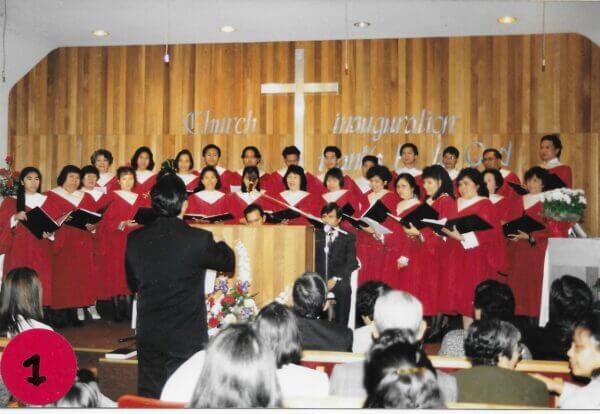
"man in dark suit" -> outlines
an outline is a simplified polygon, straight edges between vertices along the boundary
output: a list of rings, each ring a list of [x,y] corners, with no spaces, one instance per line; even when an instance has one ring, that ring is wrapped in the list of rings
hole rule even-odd
[[[335,296],[335,303],[334,307],[335,321],[344,326],[348,324],[351,301],[351,290],[350,279],[352,272],[358,268],[358,262],[356,256],[356,240],[354,234],[342,230],[339,226],[342,219],[342,210],[336,203],[329,203],[321,209],[321,219],[327,224],[316,232],[315,249],[315,263],[316,271],[326,280],[328,288]]]
[[[234,270],[235,260],[233,251],[223,242],[215,242],[210,232],[188,226],[181,218],[187,206],[185,185],[181,179],[172,173],[160,178],[151,190],[152,206],[160,215],[154,222],[131,233],[128,238],[126,250],[127,281],[131,291],[137,294],[138,395],[159,398],[163,386],[171,374],[194,353],[203,349],[208,339],[204,285],[206,268],[230,272]]]
[[[302,348],[308,350],[321,350],[330,351],[351,352],[352,348],[353,335],[351,330],[344,326],[321,317],[326,309],[327,288],[325,283],[319,274],[311,272],[307,272],[295,281],[293,288],[293,309],[296,314]]]

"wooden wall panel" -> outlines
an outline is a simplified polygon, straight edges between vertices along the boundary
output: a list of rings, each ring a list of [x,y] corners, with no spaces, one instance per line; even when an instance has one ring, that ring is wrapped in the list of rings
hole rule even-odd
[[[421,167],[433,162],[440,146],[455,145],[461,150],[462,165],[477,161],[483,146],[510,147],[509,167],[521,175],[530,166],[538,163],[538,140],[545,133],[560,132],[565,146],[561,160],[574,168],[575,186],[586,189],[590,203],[585,226],[593,235],[600,235],[599,207],[600,127],[600,56],[599,47],[580,35],[559,34],[546,37],[546,69],[541,72],[542,36],[515,36],[226,44],[170,45],[171,63],[163,63],[164,46],[133,46],[62,48],[54,50],[13,87],[9,102],[9,146],[19,168],[31,164],[41,167],[46,189],[53,185],[59,169],[66,163],[87,164],[92,150],[103,146],[114,153],[117,165],[126,163],[137,146],[148,145],[154,149],[158,164],[184,147],[193,151],[199,165],[201,148],[212,141],[223,149],[222,164],[232,169],[241,168],[240,151],[246,145],[257,145],[263,153],[263,168],[270,170],[282,167],[281,148],[294,142],[294,100],[292,95],[260,95],[260,83],[289,83],[294,81],[294,49],[305,49],[305,82],[340,82],[340,94],[305,95],[305,125],[304,162],[309,171],[319,170],[321,149],[327,145],[339,145],[345,154],[344,167],[356,176],[359,158],[366,153],[380,154],[387,165],[394,167],[398,145],[409,140],[419,145]],[[419,115],[423,107],[435,115],[457,115],[454,131],[441,136],[429,133],[385,134],[377,141],[370,134],[334,134],[332,130],[336,115],[384,116]],[[257,122],[256,132],[246,135],[222,134],[190,135],[182,123],[187,112],[193,111],[211,111],[211,117],[245,116],[251,111]],[[349,72],[343,70],[347,61]]]

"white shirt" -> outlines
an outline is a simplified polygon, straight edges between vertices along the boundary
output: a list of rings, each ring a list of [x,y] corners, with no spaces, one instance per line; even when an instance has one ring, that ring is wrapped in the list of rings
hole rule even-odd
[[[352,353],[368,353],[371,346],[373,342],[372,333],[373,335],[373,330],[371,325],[365,325],[365,326],[355,329],[353,333],[353,342]]]
[[[562,164],[561,163],[560,160],[556,157],[552,159],[542,163],[541,165],[543,168],[550,169],[558,166]]]
[[[414,167],[411,168],[403,167],[398,169],[397,168],[396,173],[399,175],[405,173],[407,173],[413,176],[414,177],[420,176],[422,174],[422,170],[419,169]]]
[[[566,382],[563,385],[563,391],[558,400],[558,404],[561,409],[600,409],[600,377],[596,377],[595,379],[592,379],[588,385],[582,387]]]
[[[49,326],[36,320],[30,319],[26,320],[23,316],[19,315],[17,316],[18,328],[18,332],[14,333],[8,332],[7,334],[8,338],[11,338],[17,334],[18,334],[31,329],[37,329],[54,330]]]
[[[451,179],[451,180],[455,180],[459,174],[460,172],[460,170],[455,168],[454,169],[448,170],[447,171]]]

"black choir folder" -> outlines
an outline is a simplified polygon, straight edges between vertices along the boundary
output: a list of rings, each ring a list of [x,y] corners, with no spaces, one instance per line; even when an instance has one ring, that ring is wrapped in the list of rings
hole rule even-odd
[[[546,229],[544,225],[527,215],[523,215],[517,219],[508,222],[503,225],[503,230],[505,237],[518,234],[519,229],[520,230],[530,235],[532,232],[541,230]]]
[[[83,209],[77,209],[72,212],[65,218],[64,223],[65,224],[82,230],[86,230],[86,224],[96,224],[102,219],[102,215],[98,213]]]
[[[27,219],[28,220],[19,222],[26,227],[37,239],[42,239],[45,232],[49,233],[56,232],[62,223],[60,218],[58,222],[53,219],[43,210],[39,207],[35,207],[26,213]]]
[[[437,220],[439,217],[439,213],[427,203],[423,203],[415,209],[404,217],[400,218],[390,215],[393,218],[405,227],[410,229],[410,224],[414,224],[412,225],[419,230],[427,226],[423,221],[423,219]]]
[[[519,195],[525,195],[529,193],[529,191],[519,184],[511,182],[508,182],[508,185]]]
[[[446,228],[452,231],[455,225],[460,234],[461,234],[492,229],[492,226],[478,215],[470,215],[449,220],[445,218],[440,220],[424,219],[422,220],[426,226],[431,228],[438,234],[445,236],[441,229]]]
[[[212,215],[213,216],[198,214],[184,214],[184,219],[189,220],[187,219],[198,220],[204,220],[209,222],[212,223],[229,220],[234,218],[233,214],[227,213],[226,214]]]
[[[557,174],[553,173],[549,173],[546,185],[546,190],[550,190],[567,187],[565,183]]]
[[[372,227],[377,232],[381,234],[388,234],[392,232],[390,230],[380,225],[380,223],[384,222],[390,213],[389,209],[378,199],[360,218],[353,217],[352,215],[344,213],[343,218],[347,220],[352,226],[358,229]]]
[[[265,211],[267,217],[266,222],[273,224],[278,224],[285,220],[289,220],[297,218],[301,216],[300,212],[290,209],[286,209],[275,212],[273,212]]]

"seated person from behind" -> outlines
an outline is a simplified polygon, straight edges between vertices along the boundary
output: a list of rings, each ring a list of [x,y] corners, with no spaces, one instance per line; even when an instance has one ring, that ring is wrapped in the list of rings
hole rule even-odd
[[[249,204],[244,210],[244,219],[246,225],[261,225],[265,224],[266,219],[266,215],[263,209],[257,204]]]
[[[545,385],[524,373],[515,371],[516,366],[520,358],[521,347],[520,345],[521,335],[517,328],[507,322],[494,319],[474,322],[469,328],[465,344],[466,356],[471,359],[472,368],[458,371],[452,374],[457,378],[459,394],[458,402],[534,406],[548,406],[548,395]]]
[[[374,327],[373,318],[375,303],[379,296],[391,289],[386,283],[379,281],[367,281],[358,288],[356,298],[356,325],[358,328],[354,329],[353,349],[352,352],[357,353],[367,353],[373,342]]]
[[[293,288],[293,310],[297,317],[299,331],[302,348],[308,350],[318,350],[350,352],[352,348],[352,331],[344,326],[327,320],[323,315],[329,305],[327,301],[327,286],[319,274],[311,272],[307,272],[295,281]]]

